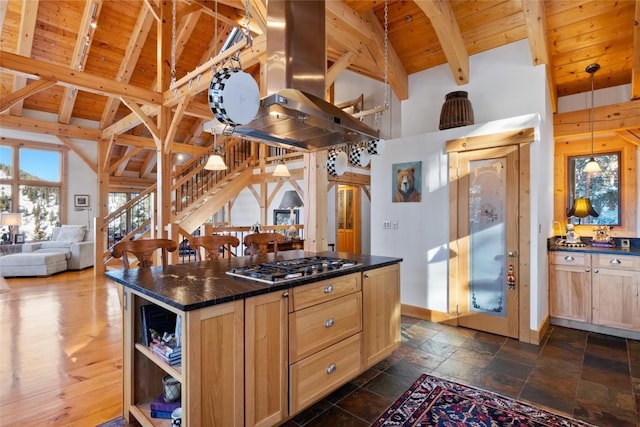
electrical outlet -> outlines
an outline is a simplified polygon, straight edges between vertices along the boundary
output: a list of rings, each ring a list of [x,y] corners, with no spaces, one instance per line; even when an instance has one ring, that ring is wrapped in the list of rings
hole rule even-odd
[[[628,248],[630,247],[630,243],[629,239],[621,239],[620,243],[622,248]]]
[[[383,223],[383,229],[389,229],[391,228],[391,224],[389,220],[384,220]]]

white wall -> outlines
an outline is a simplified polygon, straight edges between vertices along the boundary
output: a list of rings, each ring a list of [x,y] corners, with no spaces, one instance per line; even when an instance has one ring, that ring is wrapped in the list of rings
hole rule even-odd
[[[553,140],[552,133],[552,115],[548,98],[544,67],[532,67],[527,42],[523,41],[470,57],[470,84],[463,86],[456,86],[447,64],[410,76],[409,83],[410,98],[402,103],[402,137],[388,141],[384,154],[372,160],[371,253],[402,257],[401,272],[402,282],[401,297],[402,303],[439,311],[446,311],[448,302],[448,275],[449,205],[448,164],[444,149],[447,140],[473,135],[493,133],[509,129],[534,125],[537,130],[537,140],[531,146],[532,177],[531,182],[531,229],[526,231],[531,237],[531,328],[536,329],[547,312],[546,238],[550,233],[552,221]],[[423,175],[423,195],[420,203],[391,203],[391,171],[393,163],[422,161]],[[439,131],[438,127],[441,107],[447,93],[458,90],[467,90],[474,110],[475,125]],[[384,220],[398,220],[398,229],[384,230],[381,225]]]
[[[62,178],[68,188],[67,201],[67,224],[93,225],[93,218],[97,212],[98,188],[97,175],[79,155],[69,149],[68,154],[68,175]],[[0,128],[0,137],[18,139],[28,141],[48,143],[58,145],[63,145],[55,136]],[[76,147],[81,150],[86,157],[97,163],[97,142],[71,138]],[[91,211],[76,211],[74,205],[74,198],[75,194],[89,195]],[[29,110],[24,110],[23,117],[57,122],[57,115],[36,112]],[[74,120],[69,124],[90,128],[97,128],[98,124],[88,120]]]

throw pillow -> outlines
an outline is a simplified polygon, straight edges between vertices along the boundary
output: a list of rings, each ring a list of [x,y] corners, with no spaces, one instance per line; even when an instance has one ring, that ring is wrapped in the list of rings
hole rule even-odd
[[[58,241],[74,243],[83,241],[86,231],[86,226],[72,225],[63,225],[58,234],[56,240]]]
[[[40,247],[44,249],[57,248],[69,248],[71,242],[63,241],[42,241]]]

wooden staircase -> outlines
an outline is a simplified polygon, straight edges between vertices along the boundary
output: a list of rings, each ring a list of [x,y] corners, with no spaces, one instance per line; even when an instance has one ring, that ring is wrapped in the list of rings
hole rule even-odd
[[[240,165],[231,171],[215,186],[191,203],[174,217],[172,222],[177,224],[186,232],[191,233],[207,221],[212,214],[223,208],[226,203],[234,197],[245,187],[251,184],[253,176],[253,172],[252,159],[248,158]]]

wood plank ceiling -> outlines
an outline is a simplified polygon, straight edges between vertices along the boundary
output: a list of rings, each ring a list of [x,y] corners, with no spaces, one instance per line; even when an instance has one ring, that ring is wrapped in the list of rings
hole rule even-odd
[[[155,144],[152,131],[159,106],[184,109],[185,115],[176,128],[172,151],[196,156],[205,154],[212,143],[211,135],[203,132],[202,123],[212,118],[206,99],[212,60],[234,27],[250,27],[253,37],[253,47],[242,50],[242,66],[260,80],[260,62],[265,50],[266,7],[263,0],[175,0],[175,32],[172,0],[1,0],[0,5],[1,38],[0,43],[0,127],[54,134],[73,149],[72,137],[109,142],[110,174],[150,179],[155,172]],[[593,61],[602,64],[596,80],[596,89],[631,84],[632,99],[640,98],[640,38],[639,31],[640,0],[582,0],[398,1],[366,0],[331,0],[326,6],[328,82],[345,68],[379,80],[384,74],[384,33],[385,9],[388,19],[388,81],[400,100],[408,97],[408,75],[446,63],[460,85],[469,82],[469,56],[528,38],[533,64],[547,64],[554,108],[558,97],[590,91],[590,77],[584,68]],[[172,63],[178,83],[169,90]],[[159,33],[172,36],[158,47]],[[79,119],[100,123],[97,130]],[[198,73],[203,79],[193,84]]]

